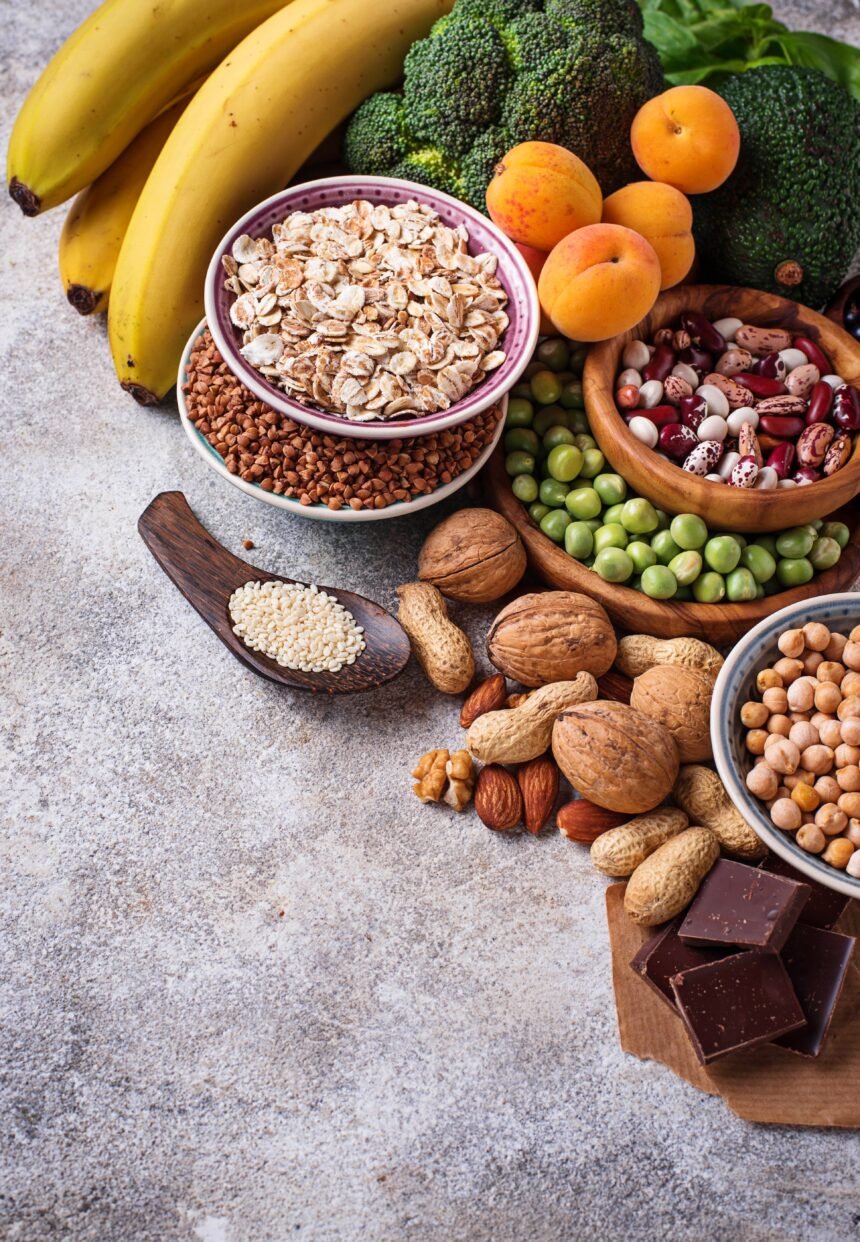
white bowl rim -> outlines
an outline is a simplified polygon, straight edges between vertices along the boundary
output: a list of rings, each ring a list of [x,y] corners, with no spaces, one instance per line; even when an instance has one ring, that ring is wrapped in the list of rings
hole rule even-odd
[[[713,753],[718,773],[732,801],[757,834],[771,850],[798,871],[819,883],[849,897],[860,899],[860,880],[855,879],[819,860],[817,855],[806,853],[792,843],[791,838],[773,825],[754,797],[750,794],[735,767],[728,746],[729,733],[735,722],[726,719],[726,705],[730,687],[740,670],[750,646],[767,632],[791,627],[788,622],[807,610],[825,611],[838,603],[844,605],[847,597],[855,596],[860,615],[860,593],[848,591],[824,595],[796,602],[770,614],[745,634],[728,654],[717,678],[712,695],[710,722]]]
[[[270,205],[292,194],[328,187],[352,186],[360,194],[362,186],[383,187],[392,186],[430,196],[467,215],[479,218],[482,225],[495,233],[506,260],[518,270],[528,302],[528,329],[523,341],[521,358],[505,381],[507,393],[516,385],[532,359],[540,332],[541,311],[535,281],[522,255],[496,224],[468,204],[440,190],[392,177],[343,175],[316,179],[287,187],[261,201],[245,213],[226,230],[214,252],[206,274],[204,286],[204,306],[207,321],[216,344],[229,366],[232,343],[225,339],[212,297],[221,269],[221,258],[228,247],[229,239]],[[366,423],[351,423],[343,418],[343,434],[356,439],[394,439],[433,434],[467,421],[499,401],[501,396],[491,377],[484,382],[486,389],[465,413],[461,413],[459,401],[447,411],[420,417],[427,422],[415,421],[415,430],[410,423],[394,426],[382,420]],[[238,377],[260,400],[286,416],[304,423],[325,434],[334,434],[331,418],[337,418],[290,400],[257,377],[253,368]]]
[[[203,318],[192,333],[183,351],[179,366],[176,389],[177,406],[183,428],[194,449],[211,469],[247,495],[300,517],[320,521],[359,522],[378,521],[408,516],[445,500],[466,485],[486,464],[504,433],[509,395],[505,394],[496,402],[501,410],[501,417],[491,442],[487,445],[473,465],[450,482],[432,492],[409,501],[399,501],[380,510],[354,510],[347,506],[340,510],[333,510],[324,504],[302,505],[297,499],[269,492],[230,473],[219,456],[189,418],[183,390],[187,367],[193,347],[207,325],[207,319]],[[409,439],[422,437],[403,437]]]

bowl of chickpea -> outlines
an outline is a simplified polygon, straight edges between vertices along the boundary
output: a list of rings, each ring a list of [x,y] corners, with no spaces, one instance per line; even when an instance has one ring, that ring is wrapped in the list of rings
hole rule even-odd
[[[711,728],[714,757],[721,778],[733,802],[766,845],[808,878],[860,900],[860,592],[847,592],[800,601],[772,614],[746,634],[731,651],[719,674],[712,697]]]

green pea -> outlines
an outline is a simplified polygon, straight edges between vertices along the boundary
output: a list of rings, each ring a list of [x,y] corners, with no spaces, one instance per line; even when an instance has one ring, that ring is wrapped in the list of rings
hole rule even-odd
[[[647,499],[641,498],[628,499],[624,504],[621,517],[621,522],[625,529],[634,534],[646,534],[656,531],[658,524],[658,520],[655,508]]]
[[[586,519],[597,518],[602,509],[602,503],[596,491],[591,487],[577,487],[570,491],[565,498],[565,506],[568,512],[576,519]]]
[[[662,565],[653,565],[642,572],[641,588],[644,593],[653,599],[670,599],[676,594],[678,583],[670,569]]]
[[[584,405],[582,386],[580,379],[571,379],[562,386],[560,398],[561,404],[567,409],[582,409]]]
[[[843,523],[834,521],[830,521],[824,523],[820,531],[821,536],[834,539],[843,550],[847,545],[850,537],[850,531],[848,526]]]
[[[803,585],[811,580],[814,574],[814,570],[810,561],[805,557],[790,557],[779,560],[777,564],[777,577],[782,586],[786,588]]]
[[[533,521],[539,524],[544,516],[550,511],[549,506],[537,501],[529,506],[529,515]]]
[[[548,452],[559,445],[574,445],[574,433],[567,427],[560,425],[554,425],[548,429],[539,442],[544,451]]]
[[[543,436],[550,428],[555,426],[568,427],[571,421],[569,413],[557,405],[550,405],[539,409],[535,416],[533,426],[538,435]]]
[[[586,523],[593,534],[599,529],[600,529],[603,524],[602,518],[594,518],[592,519],[585,519]]]
[[[610,506],[623,502],[627,495],[627,484],[619,474],[603,473],[595,477],[593,485],[604,504]]]
[[[663,530],[655,533],[651,539],[651,546],[657,554],[658,561],[667,566],[682,550],[672,537],[670,530]]]
[[[633,563],[626,551],[619,547],[607,547],[599,551],[595,559],[593,567],[600,577],[609,582],[626,582],[633,573]]]
[[[548,338],[538,345],[535,356],[544,366],[555,372],[565,371],[569,364],[569,348],[567,342],[562,338]]]
[[[564,534],[564,540],[565,548],[569,555],[578,560],[583,560],[592,555],[594,542],[593,533],[585,521],[574,521],[566,528]]]
[[[719,574],[726,574],[734,570],[740,561],[741,549],[737,542],[729,535],[711,537],[704,547],[704,560],[708,566]]]
[[[539,497],[542,503],[546,504],[551,508],[563,508],[568,489],[566,484],[548,477],[541,482],[539,490]]]
[[[565,531],[570,524],[571,518],[567,513],[560,509],[553,509],[544,516],[539,524],[542,532],[554,541],[559,543],[563,542]]]
[[[669,528],[673,538],[681,550],[697,550],[705,546],[708,539],[708,529],[702,518],[697,515],[685,513],[678,515],[672,519]]]
[[[756,541],[747,545],[742,551],[740,565],[751,572],[757,583],[763,583],[772,578],[776,571],[776,561],[771,552]]]
[[[530,381],[532,377],[545,369],[542,363],[540,363],[534,356],[524,369],[523,376],[524,380]]]
[[[768,534],[757,536],[754,542],[755,545],[764,549],[776,560],[778,556],[776,548],[776,535]]]
[[[539,487],[537,481],[531,474],[522,474],[514,477],[511,485],[513,494],[524,504],[530,504],[538,500]]]
[[[516,451],[508,454],[505,460],[505,467],[506,471],[511,477],[520,474],[532,474],[536,466],[536,457],[528,452]]]
[[[842,550],[836,540],[827,536],[817,538],[809,554],[809,560],[816,572],[821,572],[829,569],[836,565],[840,558]]]
[[[568,483],[578,476],[582,464],[583,456],[579,449],[574,445],[563,442],[550,450],[547,461],[548,468],[552,477],[562,482]]]
[[[622,524],[621,517],[624,506],[623,502],[606,508],[602,516],[604,524]]]
[[[657,564],[657,554],[648,543],[638,540],[628,544],[627,551],[633,562],[635,570],[641,574],[648,568]]]
[[[812,521],[810,525],[814,527],[817,532],[820,532],[824,524],[824,518],[819,518]]]
[[[588,351],[588,346],[580,345],[571,348],[569,365],[574,372],[581,374],[584,367]]]
[[[658,508],[656,510],[658,521],[658,525],[657,530],[659,531],[669,529],[670,525],[670,516],[663,510]]]
[[[756,598],[759,599],[765,597],[765,587],[762,583],[757,581],[756,584]]]
[[[583,451],[583,465],[580,471],[580,477],[592,479],[601,473],[605,467],[605,458],[602,452],[595,448],[588,448]]]
[[[630,588],[637,591],[642,591],[642,576],[639,574],[635,574],[627,581],[626,585]]]
[[[556,374],[552,371],[544,369],[540,369],[530,376],[530,385],[534,399],[541,405],[551,405],[559,401],[562,391],[562,386]]]
[[[776,537],[776,549],[779,556],[788,559],[804,559],[810,552],[818,532],[813,532],[806,524],[782,532]]]
[[[525,400],[512,396],[509,401],[506,419],[506,427],[530,427],[534,417],[534,408],[530,400]]]
[[[597,449],[597,443],[593,436],[587,433],[578,433],[575,437],[575,445],[583,452]]]
[[[692,590],[695,600],[700,603],[718,603],[723,599],[726,593],[726,588],[723,576],[717,572],[704,572],[692,585]]]
[[[612,547],[624,549],[628,543],[628,537],[620,523],[603,524],[595,533],[594,538],[595,551],[598,553],[605,548]]]
[[[540,449],[540,440],[534,431],[527,427],[514,427],[506,432],[504,438],[504,447],[506,452],[523,451],[531,454],[536,457]]]
[[[512,399],[525,400],[532,404],[532,397],[530,385],[526,382],[519,382],[511,391],[510,395]]]
[[[751,571],[744,567],[738,567],[729,573],[726,578],[726,590],[727,598],[733,602],[744,602],[756,599],[758,585]]]
[[[688,550],[680,553],[671,560],[668,567],[675,577],[678,584],[686,586],[690,585],[698,578],[702,571],[702,556],[698,551]]]
[[[577,434],[590,434],[590,426],[587,417],[583,411],[571,411],[569,416],[571,429]]]
[[[689,601],[693,599],[693,595],[692,588],[688,585],[679,584],[676,592],[673,598],[675,602]]]
[[[731,532],[730,536],[738,544],[742,552],[746,547],[748,542],[744,535],[735,532]]]

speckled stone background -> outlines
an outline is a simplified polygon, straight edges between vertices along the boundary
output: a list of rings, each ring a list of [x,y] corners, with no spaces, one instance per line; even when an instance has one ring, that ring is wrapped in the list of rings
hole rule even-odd
[[[136,517],[159,490],[181,488],[206,525],[234,551],[251,536],[259,564],[303,578],[351,586],[391,605],[435,516],[348,529],[291,520],[225,486],[204,470],[180,431],[172,407],[142,411],[116,389],[101,323],[79,320],[61,299],[55,266],[61,212],[29,222],[2,199],[2,446],[0,627],[2,834],[0,974],[0,1237],[21,1242],[68,1238],[97,1242],[259,1242],[278,1239],[493,1242],[654,1239],[860,1239],[860,1141],[850,1134],[767,1129],[743,1123],[659,1066],[628,1059],[617,1047],[601,880],[582,851],[552,833],[538,840],[496,838],[470,818],[420,806],[409,793],[408,768],[423,749],[458,740],[455,705],[431,694],[415,669],[374,697],[325,702],[275,689],[234,662],[169,584],[136,536]],[[4,141],[15,110],[42,63],[91,7],[89,0],[6,0],[0,25]],[[788,20],[860,40],[860,12],[853,0],[779,5]],[[477,640],[490,616],[456,610]]]

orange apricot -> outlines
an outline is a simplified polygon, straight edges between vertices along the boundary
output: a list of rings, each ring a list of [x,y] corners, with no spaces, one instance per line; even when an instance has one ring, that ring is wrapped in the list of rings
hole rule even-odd
[[[546,253],[520,243],[515,243],[517,249],[523,257],[537,285],[541,271],[548,256]],[[541,310],[540,335],[555,335],[555,329],[552,323],[543,311]]]
[[[720,186],[734,170],[740,147],[740,135],[736,119],[728,104],[714,91],[699,85],[675,86],[646,102],[634,118],[631,129],[631,142],[635,159],[644,173],[653,180],[664,182],[687,194],[706,193]]]
[[[660,262],[651,244],[637,232],[619,225],[601,223],[582,228],[568,235],[551,251],[543,267],[538,284],[541,305],[560,333],[575,340],[586,342],[605,340],[634,326],[650,311],[659,293],[661,277]]]
[[[625,226],[642,235],[654,248],[661,265],[661,290],[679,283],[690,271],[695,255],[695,245],[692,234],[693,213],[690,202],[680,191],[665,183],[652,181],[634,182],[623,187],[604,200],[602,222]]]
[[[546,253],[567,234],[583,226],[597,223],[601,218],[602,196],[598,182],[585,164],[569,150],[555,144],[542,142],[526,142],[513,147],[497,165],[486,195],[487,208],[491,218],[510,239]]]

